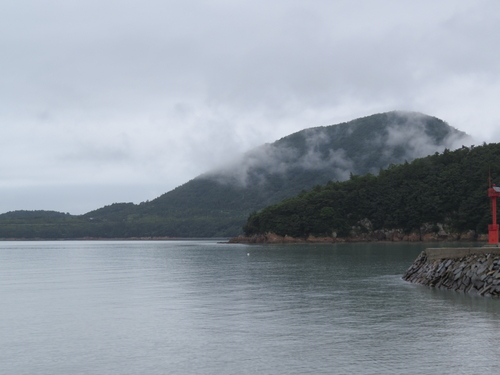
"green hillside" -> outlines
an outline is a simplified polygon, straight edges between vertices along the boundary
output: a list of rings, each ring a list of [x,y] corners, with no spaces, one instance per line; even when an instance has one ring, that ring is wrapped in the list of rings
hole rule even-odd
[[[272,232],[279,235],[297,237],[337,235],[341,237],[347,237],[354,228],[369,231],[400,229],[407,233],[420,230],[423,226],[439,229],[445,227],[450,231],[460,233],[472,230],[478,233],[486,233],[491,216],[487,194],[489,170],[492,176],[500,179],[500,144],[491,144],[478,147],[465,147],[415,160],[410,163],[389,167],[378,175],[352,176],[350,180],[342,182],[330,182],[266,208],[251,215],[243,228],[247,236]]]
[[[467,142],[466,135],[434,117],[412,112],[390,112],[370,116],[340,124],[306,129],[283,138],[271,144],[266,144],[248,152],[231,164],[204,174],[153,200],[139,204],[117,203],[90,212],[84,215],[60,218],[61,226],[51,223],[43,228],[29,217],[23,225],[0,216],[0,237],[43,237],[43,233],[49,231],[54,238],[97,237],[145,237],[149,236],[192,237],[225,237],[238,235],[251,212],[296,195],[302,190],[325,184],[329,181],[342,181],[348,179],[350,175],[377,174],[380,169],[434,153]]]

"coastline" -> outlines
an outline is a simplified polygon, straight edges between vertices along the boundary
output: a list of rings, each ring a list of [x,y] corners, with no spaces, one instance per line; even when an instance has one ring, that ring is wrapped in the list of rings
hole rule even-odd
[[[270,233],[258,235],[248,236],[241,235],[230,239],[227,243],[252,244],[329,244],[337,243],[372,242],[402,243],[409,242],[488,242],[488,234],[477,234],[472,231],[461,234],[447,235],[436,233],[413,233],[405,235],[400,231],[392,231],[397,233],[391,236],[383,235],[379,233],[374,233],[354,234],[347,237],[328,237],[330,236],[319,237],[310,235],[306,238],[298,238],[285,235],[281,236],[274,233]]]
[[[83,237],[81,238],[0,238],[0,242],[15,241],[81,241],[168,241],[197,240],[227,240],[227,237],[217,237],[213,238],[201,237],[127,237],[123,238],[91,237]]]

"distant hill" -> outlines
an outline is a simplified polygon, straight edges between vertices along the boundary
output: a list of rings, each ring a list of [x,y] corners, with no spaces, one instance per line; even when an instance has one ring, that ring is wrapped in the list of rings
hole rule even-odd
[[[43,220],[50,219],[58,219],[65,218],[71,216],[71,215],[67,213],[63,213],[55,211],[37,210],[30,211],[28,210],[19,210],[17,211],[11,211],[6,213],[0,214],[0,220],[14,220],[37,219]]]
[[[157,236],[184,237],[225,237],[238,235],[251,212],[296,195],[301,191],[332,181],[344,181],[352,175],[375,174],[392,164],[399,164],[469,143],[468,136],[437,118],[414,112],[388,112],[361,118],[341,124],[311,128],[294,133],[270,144],[265,144],[246,153],[232,163],[216,170],[210,171],[150,201],[136,205],[131,203],[117,203],[90,212],[84,215],[65,219],[64,228],[59,231],[61,237],[134,237]],[[0,216],[0,237],[4,237],[7,232],[3,231]],[[52,233],[58,232],[53,228]]]
[[[331,181],[342,181],[348,179],[351,174],[360,175],[368,173],[377,173],[383,168],[458,146],[467,141],[467,135],[451,127],[440,119],[415,112],[390,112],[370,116],[337,125],[317,127],[303,130],[285,137],[271,144],[265,144],[244,154],[239,160],[220,169],[208,172],[151,201],[136,206],[126,205],[113,205],[89,213],[84,216],[104,221],[150,222],[152,217],[165,225],[157,232],[164,235],[193,237],[232,236],[241,232],[241,228],[251,212],[295,195],[301,191]]]

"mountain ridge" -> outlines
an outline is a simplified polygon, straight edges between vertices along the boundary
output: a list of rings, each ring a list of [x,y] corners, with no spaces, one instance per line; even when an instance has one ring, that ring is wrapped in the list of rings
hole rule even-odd
[[[437,118],[415,112],[392,111],[373,115],[334,125],[313,127],[296,132],[271,143],[261,145],[243,154],[240,159],[226,166],[206,172],[150,201],[139,203],[117,203],[93,210],[83,215],[72,217],[83,224],[78,237],[143,237],[147,236],[194,237],[231,237],[239,234],[250,213],[295,195],[304,190],[333,181],[347,180],[351,175],[374,173],[393,164],[397,164],[457,146],[460,141],[466,142],[467,135]]]

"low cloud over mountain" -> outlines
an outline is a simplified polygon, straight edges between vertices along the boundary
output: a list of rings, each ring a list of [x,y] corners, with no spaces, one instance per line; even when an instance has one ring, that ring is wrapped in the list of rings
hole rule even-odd
[[[347,180],[351,174],[378,173],[380,168],[385,168],[392,164],[398,164],[437,152],[442,152],[445,148],[452,149],[472,143],[472,139],[464,133],[451,127],[439,119],[415,112],[391,112],[366,117],[342,124],[310,128],[285,137],[271,144],[267,144],[249,151],[240,158],[217,170],[212,171],[199,177],[212,179],[220,183],[252,187],[265,184],[270,176],[286,179],[288,174],[304,171],[315,171],[321,174],[318,183],[334,180]]]

